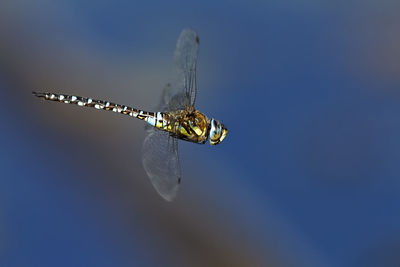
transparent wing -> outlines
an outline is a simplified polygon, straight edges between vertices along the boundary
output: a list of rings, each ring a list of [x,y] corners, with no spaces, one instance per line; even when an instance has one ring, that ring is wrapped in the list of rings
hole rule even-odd
[[[178,140],[172,137],[166,132],[161,131],[147,124],[145,127],[147,135],[145,138],[143,145],[143,155],[142,160],[144,168],[155,189],[162,197],[168,201],[172,201],[177,193],[181,179],[181,171],[178,154]],[[169,105],[179,105],[176,101],[177,97],[171,97],[171,85],[167,84],[164,88],[160,101],[157,107],[157,111],[169,111]]]
[[[190,101],[185,92],[179,92],[174,94],[176,95],[173,95],[172,88],[171,84],[168,84],[164,87],[163,92],[160,101],[160,102],[157,107],[156,106],[157,111],[173,111],[186,108],[185,107],[185,106],[190,104]]]
[[[198,54],[199,40],[197,33],[193,30],[189,29],[184,29],[181,33],[178,39],[174,55],[174,59],[175,67],[177,73],[177,77],[176,86],[178,90],[178,94],[184,94],[188,100],[187,102],[194,107],[197,92],[196,71],[196,67]]]
[[[168,135],[168,133],[155,129],[153,130],[149,130],[143,145],[143,166],[155,189],[165,200],[172,201],[175,197],[177,193],[181,179],[181,171],[178,154],[178,140]]]
[[[181,179],[181,171],[178,153],[178,140],[172,137],[166,132],[161,131],[153,127],[146,127],[147,133],[143,146],[143,166],[154,187],[161,196],[168,201],[173,200],[177,193]],[[194,106],[197,91],[196,74],[196,69],[199,40],[197,33],[190,29],[184,29],[181,34],[178,40],[174,55],[175,67],[177,73],[177,77],[174,86],[175,94],[172,93],[172,86],[168,84],[164,89],[157,111],[172,111],[185,108],[185,106],[190,105]]]
[[[190,105],[190,100],[185,93],[178,93],[173,96],[169,102],[167,108],[168,111],[173,111],[186,108],[185,107],[185,106]]]
[[[172,97],[172,91],[171,84],[167,83],[169,84],[166,84],[163,90],[160,101],[157,107],[156,108],[157,110],[155,111],[168,111],[169,108],[168,107],[170,101]]]

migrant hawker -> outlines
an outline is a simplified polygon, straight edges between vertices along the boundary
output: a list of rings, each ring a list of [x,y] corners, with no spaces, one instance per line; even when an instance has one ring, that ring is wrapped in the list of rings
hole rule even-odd
[[[195,31],[184,28],[177,42],[174,57],[178,83],[173,86],[168,84],[164,89],[157,112],[148,112],[127,106],[90,98],[54,93],[44,93],[32,92],[36,96],[48,100],[111,111],[135,117],[148,123],[146,127],[147,134],[143,144],[143,155],[142,160],[144,168],[154,187],[165,200],[170,201],[176,196],[181,179],[181,171],[178,153],[178,139],[184,140],[195,143],[204,144],[208,139],[211,145],[219,144],[227,135],[227,128],[220,122],[212,118],[210,119],[194,108],[197,92],[196,73],[199,39]]]

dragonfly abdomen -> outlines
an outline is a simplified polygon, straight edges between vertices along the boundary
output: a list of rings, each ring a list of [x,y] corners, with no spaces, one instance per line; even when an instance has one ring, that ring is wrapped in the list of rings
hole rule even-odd
[[[118,104],[108,101],[98,100],[90,98],[78,96],[62,94],[50,93],[43,93],[33,92],[33,95],[46,100],[59,102],[69,104],[73,104],[84,107],[88,107],[116,112],[143,120],[150,124],[150,125],[155,126],[161,122],[160,120],[164,120],[164,115],[160,112],[149,112],[123,105]]]
[[[84,97],[71,95],[52,93],[47,92],[43,93],[33,92],[34,95],[45,100],[59,102],[69,104],[74,104],[80,106],[111,111],[137,118],[146,122],[152,126],[161,130],[166,131],[177,138],[196,143],[204,143],[207,139],[207,119],[204,115],[197,111],[191,112],[184,110],[179,110],[171,113],[157,112],[149,112],[123,105],[112,103],[114,102],[100,100]]]

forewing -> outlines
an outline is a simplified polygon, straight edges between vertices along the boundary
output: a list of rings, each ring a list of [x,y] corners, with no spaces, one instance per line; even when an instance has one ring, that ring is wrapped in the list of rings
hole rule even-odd
[[[160,101],[157,107],[156,106],[156,111],[161,111],[163,112],[168,111],[168,106],[173,94],[172,91],[171,84],[167,83],[163,89]]]
[[[173,96],[173,92],[171,84],[167,84],[164,88],[161,97],[160,101],[157,107],[156,108],[157,111],[167,112],[174,111],[185,108],[185,106],[190,104],[189,98],[187,96],[185,92],[179,92],[174,94]]]
[[[181,178],[181,171],[178,154],[178,140],[172,137],[166,132],[161,131],[152,127],[146,127],[147,133],[143,146],[143,165],[146,172],[156,190],[162,197],[168,201],[173,200],[177,193]],[[173,88],[175,93],[172,92],[172,88],[169,84],[164,88],[161,100],[158,106],[158,111],[173,111],[183,109],[188,105],[194,106],[197,91],[196,76],[196,69],[199,40],[197,33],[190,29],[184,29],[179,37],[174,55],[175,67],[177,75]]]
[[[143,148],[143,166],[155,189],[165,200],[172,201],[175,197],[177,193],[181,179],[181,171],[178,154],[178,140],[172,137],[166,132],[155,129],[150,129],[144,141]]]
[[[169,102],[167,108],[168,111],[173,111],[183,109],[188,105],[190,105],[190,101],[186,94],[184,93],[178,93],[173,96]]]
[[[176,49],[174,55],[175,66],[177,74],[177,78],[176,85],[179,89],[179,93],[184,93],[189,100],[190,105],[194,106],[196,98],[197,91],[196,72],[196,67],[198,54],[199,40],[197,33],[193,30],[189,29],[184,29],[181,33],[179,38],[177,42]]]

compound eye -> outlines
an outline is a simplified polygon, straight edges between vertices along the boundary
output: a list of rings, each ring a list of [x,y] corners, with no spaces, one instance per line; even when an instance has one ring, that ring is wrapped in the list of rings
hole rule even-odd
[[[210,143],[211,145],[215,145],[219,143],[220,141],[221,135],[222,133],[221,124],[217,121],[213,119],[212,119],[211,123],[210,136],[209,134],[210,139]]]

